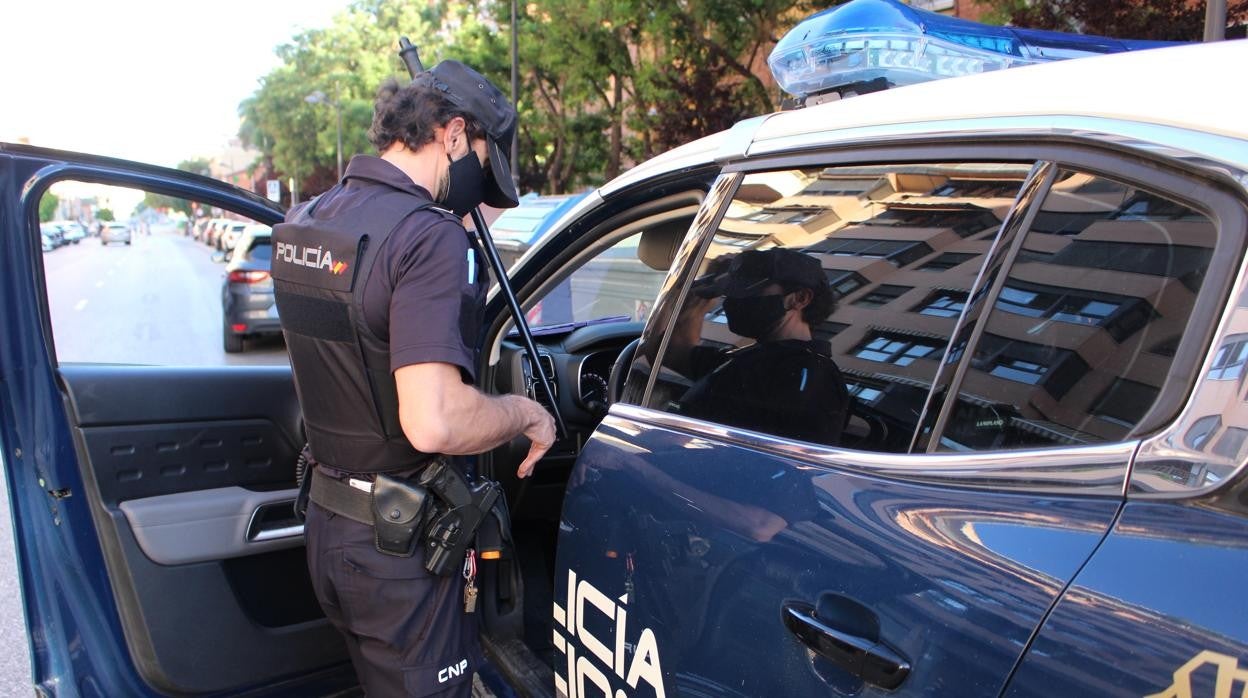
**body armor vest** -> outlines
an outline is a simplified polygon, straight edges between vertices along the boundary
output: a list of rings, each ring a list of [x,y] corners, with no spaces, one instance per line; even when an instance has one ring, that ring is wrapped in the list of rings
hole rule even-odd
[[[317,202],[296,211],[289,221],[273,228],[274,251],[272,261],[275,298],[288,350],[308,442],[315,461],[354,474],[386,472],[418,466],[430,457],[413,448],[400,427],[396,384],[390,369],[390,343],[376,336],[366,323],[362,309],[364,289],[386,240],[406,217],[416,211],[434,207],[434,203],[397,190],[380,195],[364,206],[354,206],[321,220],[314,217]]]

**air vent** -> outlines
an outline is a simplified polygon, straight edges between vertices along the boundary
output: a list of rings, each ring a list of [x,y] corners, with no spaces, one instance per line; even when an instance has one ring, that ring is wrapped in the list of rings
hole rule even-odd
[[[527,388],[528,395],[540,404],[549,408],[551,404],[549,399],[545,392],[540,386],[540,379],[534,371],[533,363],[526,352],[524,356]],[[539,353],[538,357],[543,371],[549,382],[553,393],[557,397],[559,393],[558,385],[555,376],[555,370],[553,358],[549,354]]]

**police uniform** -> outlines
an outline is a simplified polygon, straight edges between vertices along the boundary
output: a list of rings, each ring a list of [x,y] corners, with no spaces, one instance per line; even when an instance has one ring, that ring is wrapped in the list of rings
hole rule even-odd
[[[694,293],[705,298],[724,297],[722,307],[731,332],[758,340],[754,345],[728,350],[706,346],[692,347],[689,359],[690,378],[695,382],[677,404],[680,414],[813,443],[838,445],[850,414],[850,397],[843,377],[832,357],[828,341],[795,339],[761,339],[770,335],[784,315],[783,294],[761,293],[774,283],[787,292],[805,288],[813,294],[812,303],[821,298],[831,307],[835,296],[817,258],[786,248],[750,250],[718,260],[718,266],[728,270],[695,280]]]
[[[741,349],[725,350],[696,346],[691,355],[691,377],[697,381],[679,401],[679,413],[692,417],[813,443],[838,445],[849,416],[850,400],[844,379],[832,357],[829,342],[794,340],[761,341]]]
[[[488,284],[479,249],[454,214],[436,207],[427,192],[395,166],[377,157],[357,156],[351,160],[342,182],[311,203],[296,208],[275,231],[274,284],[311,453],[318,475],[365,484],[380,472],[404,476],[417,472],[432,459],[411,446],[401,430],[393,371],[413,363],[440,362],[458,366],[465,382],[474,382],[481,314]],[[309,569],[316,594],[330,621],[343,633],[361,682],[369,695],[468,695],[480,657],[475,616],[464,612],[462,576],[437,577],[426,572],[421,545],[407,558],[378,551],[373,527],[324,508],[314,500],[307,510],[306,533]]]

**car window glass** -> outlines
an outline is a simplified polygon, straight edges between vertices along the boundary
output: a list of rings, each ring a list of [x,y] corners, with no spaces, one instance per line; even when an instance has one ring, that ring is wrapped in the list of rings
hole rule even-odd
[[[746,175],[703,256],[697,277],[672,328],[649,403],[651,407],[714,422],[808,442],[881,451],[906,451],[952,331],[995,235],[1031,166],[984,162],[797,169]]]
[[[44,246],[43,261],[52,329],[58,361],[73,363],[119,363],[161,365],[284,364],[288,362],[273,301],[269,267],[271,249],[268,226],[203,204],[134,189],[66,181],[55,183],[44,197],[55,200],[55,216],[82,226],[81,238]],[[238,244],[245,253],[228,255]]]
[[[1110,178],[1062,170],[1046,196],[993,303],[938,447],[943,450],[1022,448],[1122,440],[1139,423],[1158,397],[1212,256],[1216,228],[1206,216],[1159,195]],[[1211,378],[1238,378],[1248,353],[1248,343],[1231,342],[1220,349]],[[1187,434],[1195,442],[1203,442],[1216,425],[1208,424]]]
[[[543,327],[567,323],[612,319],[620,321],[645,321],[666,275],[667,268],[657,269],[647,265],[639,258],[639,249],[642,233],[636,233],[621,240],[595,255],[577,268],[556,286],[540,296],[527,314],[532,327]]]
[[[248,259],[259,262],[270,262],[272,254],[272,244],[270,239],[264,239],[266,240],[254,242],[245,253]]]

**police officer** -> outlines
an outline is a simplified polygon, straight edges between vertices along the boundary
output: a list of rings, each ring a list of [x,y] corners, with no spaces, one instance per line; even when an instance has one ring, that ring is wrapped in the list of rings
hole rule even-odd
[[[694,283],[693,299],[678,320],[669,348],[670,364],[695,381],[678,402],[680,414],[815,443],[838,445],[850,414],[850,399],[843,377],[831,356],[830,343],[814,339],[812,326],[824,320],[835,307],[835,296],[817,258],[784,247],[762,251],[752,250],[714,261],[711,272]],[[699,345],[704,317],[720,296],[730,332],[756,341],[748,346],[727,350]]]
[[[305,527],[309,569],[316,594],[328,618],[342,632],[363,689],[371,696],[468,696],[479,657],[476,620],[459,563],[447,577],[428,573],[420,538],[432,495],[414,484],[437,458],[486,452],[523,434],[532,444],[517,474],[525,478],[554,440],[553,419],[538,403],[516,395],[489,397],[475,388],[480,326],[488,281],[481,252],[460,221],[480,203],[513,208],[518,202],[507,159],[516,124],[516,111],[493,84],[464,64],[446,60],[403,86],[391,79],[379,91],[369,138],[381,156],[354,156],[337,186],[311,202],[293,209],[273,233],[275,290],[313,465]]]

